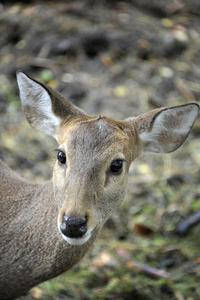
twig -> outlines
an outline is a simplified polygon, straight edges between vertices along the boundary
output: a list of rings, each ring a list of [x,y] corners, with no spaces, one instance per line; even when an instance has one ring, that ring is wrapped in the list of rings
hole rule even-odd
[[[151,266],[142,264],[134,261],[129,261],[131,262],[127,262],[126,265],[127,267],[131,268],[131,267],[136,269],[136,270],[140,272],[148,275],[153,277],[162,278],[166,278],[166,279],[171,277],[171,274],[163,270],[152,267]]]
[[[193,214],[188,218],[185,220],[180,224],[178,226],[176,230],[176,233],[180,236],[186,236],[193,227],[199,223],[200,223],[200,211],[197,211],[197,212]]]

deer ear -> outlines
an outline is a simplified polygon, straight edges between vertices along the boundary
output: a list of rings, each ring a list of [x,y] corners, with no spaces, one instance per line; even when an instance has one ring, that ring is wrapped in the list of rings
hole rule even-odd
[[[142,153],[168,153],[174,151],[181,146],[189,134],[192,127],[199,112],[199,107],[197,103],[193,103],[169,108],[163,108],[154,110],[146,114],[142,115],[135,119],[136,128],[137,134],[143,145]]]
[[[30,78],[30,77],[21,71],[17,71],[17,80],[19,88],[21,101],[24,112],[27,119],[30,125],[37,130],[43,132],[48,135],[52,136],[56,138],[57,127],[61,124],[64,119],[68,120],[76,116],[85,114],[84,112],[64,98],[62,95],[48,86]]]

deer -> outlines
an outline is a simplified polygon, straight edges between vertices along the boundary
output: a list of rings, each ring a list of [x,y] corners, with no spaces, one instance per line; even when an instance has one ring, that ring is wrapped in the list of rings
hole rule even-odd
[[[53,171],[52,179],[42,184],[31,183],[20,177],[0,160],[0,299],[14,299],[27,293],[31,288],[68,270],[80,261],[93,245],[105,222],[121,204],[127,192],[128,182],[128,173],[130,165],[140,155],[149,154],[170,153],[180,147],[188,136],[199,113],[199,105],[195,102],[172,107],[157,108],[136,117],[130,117],[124,120],[115,120],[102,115],[94,116],[89,115],[66,99],[60,93],[49,86],[32,78],[21,70],[16,73],[22,107],[27,120],[33,128],[53,137],[58,143],[56,162]]]

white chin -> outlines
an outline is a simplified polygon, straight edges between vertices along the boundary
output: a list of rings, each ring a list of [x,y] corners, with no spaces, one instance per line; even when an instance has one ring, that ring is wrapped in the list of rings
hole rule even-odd
[[[83,245],[85,243],[90,239],[91,235],[91,230],[88,230],[86,234],[81,238],[70,238],[61,233],[62,236],[64,240],[68,242],[71,245]]]

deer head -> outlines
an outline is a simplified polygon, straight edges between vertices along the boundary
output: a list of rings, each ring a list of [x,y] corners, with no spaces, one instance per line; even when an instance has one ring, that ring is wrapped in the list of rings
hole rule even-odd
[[[199,112],[199,107],[196,103],[167,108],[156,109],[144,114],[121,121],[114,120],[103,116],[89,116],[83,111],[71,103],[56,91],[44,84],[32,79],[24,73],[19,70],[17,77],[23,109],[26,117],[31,126],[55,138],[58,142],[57,159],[53,173],[54,199],[58,207],[58,229],[65,240],[71,245],[81,245],[85,243],[99,231],[105,221],[122,202],[126,194],[128,173],[131,162],[141,154],[150,153],[169,153],[180,147],[187,137]]]

